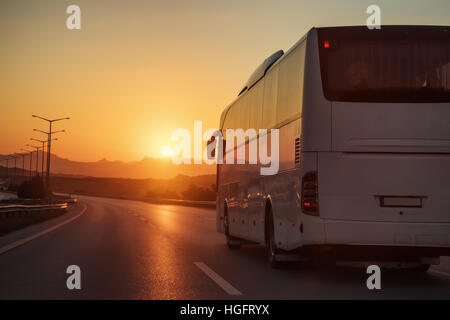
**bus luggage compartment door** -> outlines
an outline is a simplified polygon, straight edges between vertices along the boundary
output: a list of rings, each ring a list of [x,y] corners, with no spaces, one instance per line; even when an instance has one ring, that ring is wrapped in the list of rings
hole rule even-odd
[[[320,218],[327,219],[362,221],[395,222],[450,222],[450,154],[372,153],[338,152],[323,152],[318,155],[319,162],[318,169],[319,212]]]

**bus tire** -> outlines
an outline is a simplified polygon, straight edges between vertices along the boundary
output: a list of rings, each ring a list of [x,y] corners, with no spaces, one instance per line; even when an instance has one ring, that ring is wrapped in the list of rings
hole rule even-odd
[[[276,245],[274,234],[274,230],[273,215],[271,206],[269,205],[266,210],[267,210],[266,219],[266,237],[267,255],[269,264],[273,269],[279,268],[282,266],[282,262],[279,261],[277,256],[279,252],[279,250]]]
[[[229,220],[227,207],[225,204],[224,213],[224,231],[226,239],[226,242],[229,249],[236,249],[240,248],[240,242],[236,239],[230,235],[229,230]]]

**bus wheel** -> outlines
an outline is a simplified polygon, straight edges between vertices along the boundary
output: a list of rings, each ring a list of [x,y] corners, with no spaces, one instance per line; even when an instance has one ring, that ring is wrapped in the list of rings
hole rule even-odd
[[[236,249],[240,248],[240,242],[236,239],[230,235],[229,230],[229,220],[227,208],[225,205],[224,216],[224,231],[226,239],[226,242],[229,249]]]
[[[269,208],[270,211],[268,217],[268,223],[266,231],[267,233],[267,252],[269,265],[273,268],[280,268],[282,263],[278,260],[277,254],[279,253],[279,250],[276,245],[274,234],[274,230],[273,217],[271,208]]]

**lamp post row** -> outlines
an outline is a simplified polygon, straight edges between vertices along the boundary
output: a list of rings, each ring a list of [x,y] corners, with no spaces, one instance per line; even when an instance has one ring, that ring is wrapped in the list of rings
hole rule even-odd
[[[0,158],[0,161],[6,161],[6,175],[8,178],[9,168],[9,160],[14,160],[13,184],[15,183],[16,179],[17,158],[22,157],[22,176],[25,177],[25,156],[29,154],[30,156],[30,166],[29,173],[31,178],[32,174],[32,156],[33,152],[36,152],[36,177],[38,174],[39,154],[39,150],[42,149],[41,170],[41,175],[43,178],[44,172],[44,166],[45,144],[47,144],[46,178],[46,186],[47,190],[50,190],[50,169],[51,147],[51,142],[59,139],[55,138],[52,139],[52,135],[58,133],[65,132],[65,130],[52,131],[52,124],[55,122],[65,120],[69,120],[69,117],[54,119],[49,119],[35,115],[31,116],[45,121],[49,123],[49,132],[37,129],[33,129],[33,131],[42,133],[47,135],[47,140],[41,140],[33,138],[30,138],[30,140],[42,143],[42,146],[37,146],[29,144],[25,146],[31,147],[35,149],[35,151],[27,149],[22,148],[20,149],[26,153],[16,153]]]

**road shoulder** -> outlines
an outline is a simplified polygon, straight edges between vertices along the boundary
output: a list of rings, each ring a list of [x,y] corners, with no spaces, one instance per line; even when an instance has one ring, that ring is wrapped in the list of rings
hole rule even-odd
[[[87,206],[83,203],[78,203],[77,205],[69,207],[66,213],[57,217],[35,224],[26,227],[12,232],[0,237],[0,254],[6,252],[46,234],[51,231],[55,230],[61,226],[74,220],[83,214],[86,210]]]

